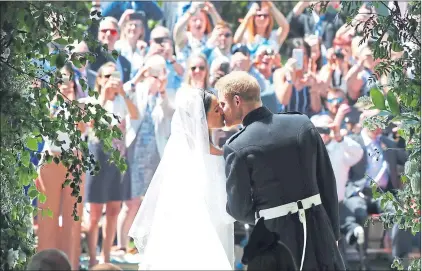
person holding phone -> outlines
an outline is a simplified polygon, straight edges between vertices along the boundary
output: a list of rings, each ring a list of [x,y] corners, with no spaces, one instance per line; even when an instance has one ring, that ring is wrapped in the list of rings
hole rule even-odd
[[[213,61],[217,57],[222,56],[231,57],[231,49],[233,42],[233,35],[231,30],[229,26],[224,22],[219,22],[215,27],[202,52],[207,58],[209,66]]]
[[[144,14],[136,11],[132,9],[129,9],[124,12],[119,22],[120,30],[121,35],[119,40],[115,43],[115,49],[119,51],[121,55],[128,59],[131,63],[131,78],[135,75],[139,68],[143,63],[147,45],[144,40],[145,32],[145,27],[143,24]]]
[[[88,132],[88,145],[90,153],[94,155],[95,159],[100,165],[100,170],[98,174],[94,176],[87,174],[86,180],[85,201],[90,204],[90,220],[88,232],[88,244],[90,260],[89,263],[90,266],[97,264],[96,256],[97,248],[99,225],[104,205],[106,206],[106,220],[104,234],[104,238],[102,244],[102,253],[104,258],[104,262],[110,262],[110,252],[116,233],[117,217],[120,211],[122,201],[129,199],[128,185],[122,181],[122,177],[120,171],[114,163],[107,162],[111,154],[105,152],[103,147],[105,143],[99,140],[93,133]],[[131,122],[136,121],[139,115],[135,105],[127,97],[123,89],[120,74],[117,70],[116,63],[109,62],[100,67],[97,74],[95,89],[99,94],[98,100],[92,97],[78,100],[82,103],[98,104],[106,110],[110,115],[112,119],[111,125],[119,127],[124,134],[126,124],[130,125]],[[117,142],[113,142],[113,147],[117,149],[121,147],[121,143]],[[120,124],[113,116],[117,116],[120,120]]]
[[[173,40],[175,41],[177,58],[181,61],[185,61],[192,54],[199,53],[203,50],[212,30],[212,26],[217,24],[219,22],[223,21],[217,10],[211,2],[192,2],[186,12],[179,18],[174,27],[173,34]],[[208,19],[211,18],[212,22]]]
[[[254,53],[261,45],[268,45],[272,47],[275,52],[279,51],[281,46],[284,42],[289,32],[290,28],[289,24],[286,18],[271,1],[262,1],[253,3],[235,33],[233,42],[247,44]],[[273,30],[274,21],[278,24],[278,29]]]
[[[273,76],[274,83],[277,99],[280,104],[279,109],[282,111],[296,111],[310,116],[318,113],[322,110],[321,103],[320,90],[317,84],[318,83],[316,75],[310,68],[309,61],[311,50],[310,46],[301,39],[299,39],[294,41],[294,48],[292,54],[292,58],[289,59],[282,69],[276,70]]]

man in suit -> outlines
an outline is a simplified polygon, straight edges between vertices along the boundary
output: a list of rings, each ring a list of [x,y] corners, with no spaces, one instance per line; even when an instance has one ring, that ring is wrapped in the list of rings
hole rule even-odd
[[[371,181],[375,182],[381,191],[390,191],[394,193],[396,190],[401,188],[401,183],[397,169],[397,165],[404,165],[407,159],[407,154],[405,150],[397,148],[396,142],[387,137],[382,135],[382,129],[378,128],[371,130],[364,127],[360,133],[349,136],[360,144],[364,151],[363,158],[350,169],[348,182],[346,186],[346,193],[344,203],[345,207],[350,211],[351,215],[347,221],[356,220],[360,225],[364,225],[369,213],[375,213],[377,214],[382,212],[380,203],[372,198]],[[374,116],[380,112],[377,110],[367,110],[361,114],[361,123],[365,119]]]
[[[302,269],[344,270],[344,265],[336,244],[339,237],[339,224],[336,182],[328,155],[320,135],[307,116],[295,112],[275,115],[262,105],[260,95],[261,91],[257,80],[246,72],[238,71],[222,77],[215,85],[227,127],[242,123],[244,128],[229,139],[224,147],[224,156],[226,161],[227,191],[228,197],[227,212],[238,221],[254,225],[258,218],[263,217],[267,228],[278,235],[280,241],[290,249],[297,264]],[[249,255],[249,260],[263,255]]]

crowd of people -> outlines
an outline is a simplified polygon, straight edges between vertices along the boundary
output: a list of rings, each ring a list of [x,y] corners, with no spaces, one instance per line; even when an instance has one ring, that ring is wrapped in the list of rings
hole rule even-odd
[[[93,52],[97,54],[96,61],[78,69],[68,64],[60,70],[64,79],[59,88],[62,95],[66,95],[69,99],[100,104],[105,110],[121,118],[121,123],[113,122],[125,133],[123,142],[113,142],[126,159],[129,168],[123,175],[114,164],[107,163],[110,154],[104,151],[103,143],[90,132],[90,124],[80,127],[92,153],[101,166],[99,174],[92,176],[88,173],[84,176],[81,191],[85,203],[79,207],[79,213],[84,214],[82,221],[73,221],[72,215],[73,201],[68,190],[61,187],[66,178],[66,168],[61,164],[41,165],[37,186],[47,197],[47,201],[38,205],[53,211],[54,219],[37,217],[38,251],[54,248],[61,249],[68,257],[72,268],[78,269],[81,250],[81,233],[86,231],[88,239],[89,266],[96,266],[99,246],[105,263],[112,261],[110,256],[123,257],[132,253],[128,232],[159,163],[168,139],[176,94],[180,89],[199,88],[215,92],[214,86],[219,79],[232,71],[247,71],[260,83],[262,103],[274,113],[296,111],[307,115],[318,129],[328,151],[337,182],[341,228],[345,242],[363,252],[367,248],[363,226],[368,216],[386,211],[371,195],[369,174],[382,191],[395,192],[401,188],[400,171],[407,158],[404,142],[396,133],[397,127],[373,130],[363,127],[363,121],[378,112],[364,109],[358,101],[360,97],[367,96],[372,84],[376,83],[371,77],[380,59],[374,59],[369,40],[363,43],[359,29],[348,25],[329,8],[323,13],[317,3],[311,13],[306,10],[312,2],[299,1],[288,14],[283,14],[271,1],[253,2],[236,30],[222,18],[213,2],[168,2],[161,8],[153,1],[134,2],[128,1],[105,2],[93,1],[93,9],[100,11],[103,17],[97,29],[90,29],[102,44],[107,46],[109,52],[91,50],[84,41],[74,47],[76,53]],[[404,240],[415,238],[409,233],[398,229],[396,224],[392,234],[393,256],[404,257],[413,250],[411,244]],[[212,140],[219,147],[241,127],[234,126],[213,131]],[[79,85],[78,78],[84,78],[91,89],[99,93],[98,100],[88,96],[86,91]],[[42,148],[57,156],[62,150],[46,139]],[[375,11],[362,2],[361,13],[353,21],[366,21],[365,11]],[[51,103],[51,117],[55,116],[61,107],[55,98]],[[150,29],[147,24],[150,19],[163,22]],[[120,52],[116,61],[110,54],[113,50]],[[69,137],[63,132],[59,137],[66,141]],[[329,2],[336,9],[337,2]],[[172,10],[164,13],[163,9]]]

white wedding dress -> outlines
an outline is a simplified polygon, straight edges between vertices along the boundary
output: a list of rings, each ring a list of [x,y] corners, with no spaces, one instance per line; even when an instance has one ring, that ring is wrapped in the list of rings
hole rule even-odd
[[[178,90],[176,97],[176,107],[171,126],[172,132],[165,149],[163,157],[150,185],[128,235],[133,238],[140,255],[140,261],[139,270],[234,270],[234,219],[227,214],[225,207],[227,199],[225,188],[224,159],[220,156],[214,156],[210,154],[209,137],[205,111],[201,92],[193,89]]]

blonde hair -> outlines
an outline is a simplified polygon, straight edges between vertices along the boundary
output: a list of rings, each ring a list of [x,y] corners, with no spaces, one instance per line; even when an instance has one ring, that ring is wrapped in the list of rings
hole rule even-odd
[[[219,79],[216,84],[214,88],[218,90],[219,97],[221,95],[228,98],[232,98],[236,95],[240,96],[244,100],[248,102],[261,102],[260,92],[261,93],[259,84],[257,80],[252,76],[246,72],[242,71],[234,71]]]
[[[104,69],[109,67],[113,67],[117,70],[116,64],[112,62],[107,62],[100,67],[97,72],[97,75],[95,83],[94,90],[98,92],[99,93],[101,93],[101,84],[99,83],[99,79],[103,77],[103,73]]]
[[[206,90],[209,86],[209,82],[208,80],[209,74],[209,68],[206,56],[203,54],[193,54],[195,55],[191,55],[187,61],[186,67],[188,68],[186,69],[190,69],[192,60],[196,58],[199,58],[203,60],[204,62],[205,70],[204,87]],[[184,83],[188,85],[191,85],[192,77],[191,78],[191,74],[188,70],[188,72],[186,72]]]
[[[127,26],[129,22],[133,21],[135,20],[131,20],[127,19],[122,24],[119,31],[121,34],[120,39],[122,40],[126,40],[127,38],[124,30],[126,26]],[[145,36],[145,28],[144,24],[141,19],[136,19],[136,20],[141,22],[141,25],[142,31],[138,38],[136,39],[140,40],[144,40]]]

